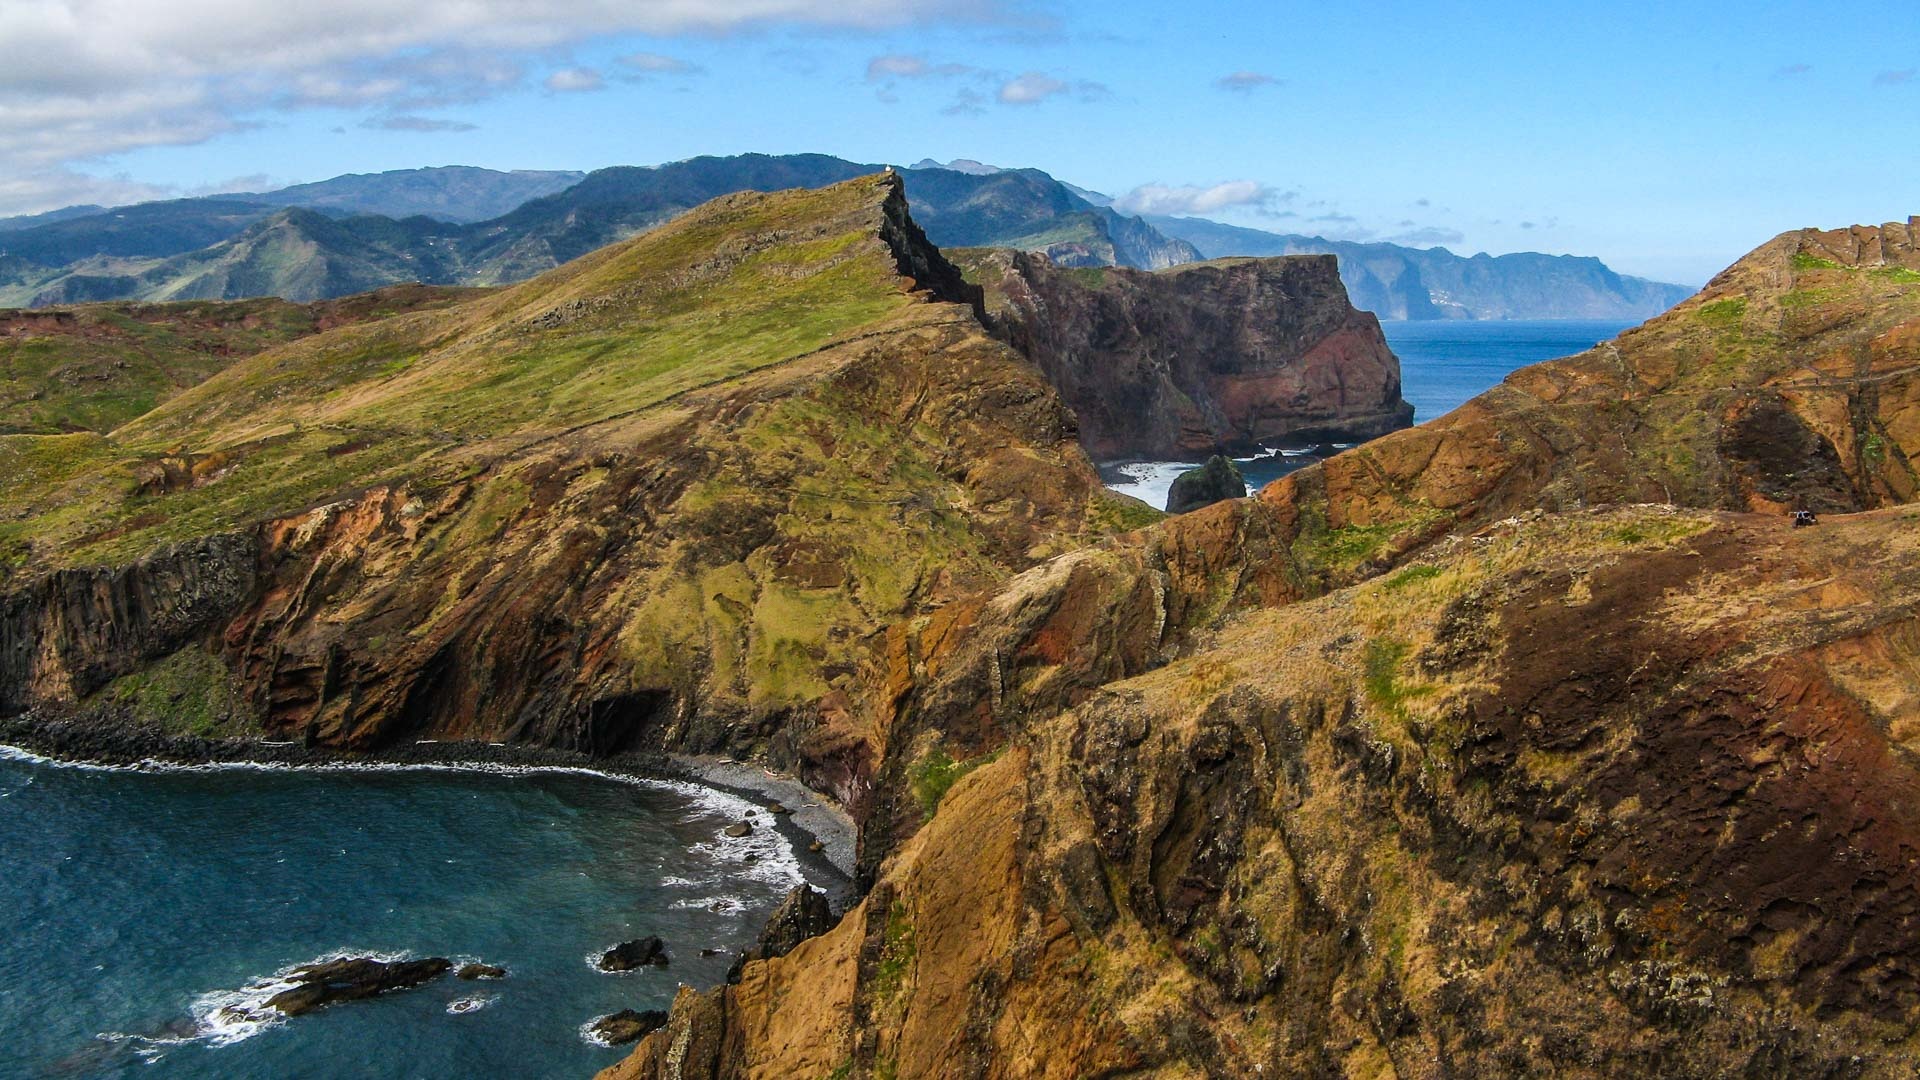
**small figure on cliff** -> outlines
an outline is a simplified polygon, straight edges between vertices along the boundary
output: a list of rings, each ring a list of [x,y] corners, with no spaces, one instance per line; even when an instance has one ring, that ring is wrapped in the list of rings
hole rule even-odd
[[[1817,524],[1817,518],[1813,511],[1806,510],[1796,510],[1791,513],[1792,527],[1796,528],[1812,526]]]

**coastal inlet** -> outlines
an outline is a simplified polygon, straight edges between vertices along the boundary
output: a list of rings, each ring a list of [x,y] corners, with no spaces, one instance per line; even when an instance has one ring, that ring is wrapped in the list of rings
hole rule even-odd
[[[679,983],[720,984],[734,955],[753,945],[770,911],[806,876],[791,844],[757,803],[687,782],[619,779],[568,771],[486,772],[396,767],[302,770],[237,767],[131,770],[55,764],[10,749],[0,752],[0,909],[9,913],[9,934],[0,935],[0,1029],[10,1033],[5,1075],[284,1078],[292,1061],[328,1061],[325,1075],[514,1076],[590,1075],[622,1056],[583,1033],[597,1016],[667,1008]],[[299,966],[347,956],[393,960],[443,957],[504,967],[506,978],[463,980],[452,975],[288,1018],[262,1007]],[[650,934],[662,938],[672,963],[609,975],[588,963],[611,946]],[[762,825],[739,837],[726,832],[750,813]]]

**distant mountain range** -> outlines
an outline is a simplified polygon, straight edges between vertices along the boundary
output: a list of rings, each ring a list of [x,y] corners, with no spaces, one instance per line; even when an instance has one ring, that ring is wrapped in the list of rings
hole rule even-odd
[[[1442,247],[1423,249],[1390,244],[1327,240],[1321,237],[1272,233],[1195,218],[1154,216],[1147,219],[1159,232],[1191,242],[1205,257],[1335,254],[1353,304],[1386,320],[1463,319],[1642,319],[1662,312],[1696,292],[1691,288],[1617,274],[1596,258],[1535,253],[1460,256]]]
[[[657,225],[717,196],[738,192],[821,187],[886,168],[823,155],[704,157],[653,167],[612,167],[585,174],[448,167],[349,175],[277,190],[162,201],[117,208],[75,207],[0,221],[0,306],[36,307],[106,300],[154,301],[278,296],[297,301],[324,299],[404,281],[454,285],[493,285],[519,281]],[[1390,319],[1479,318],[1638,318],[1663,310],[1692,290],[1616,275],[1597,260],[1530,254],[1463,258],[1450,252],[1279,235],[1191,218],[1140,218],[1117,212],[1107,198],[1032,169],[1004,169],[964,159],[944,164],[928,160],[902,171],[917,222],[943,247],[1003,247],[1042,252],[1059,265],[1159,269],[1226,255],[1335,254],[1355,304]]]

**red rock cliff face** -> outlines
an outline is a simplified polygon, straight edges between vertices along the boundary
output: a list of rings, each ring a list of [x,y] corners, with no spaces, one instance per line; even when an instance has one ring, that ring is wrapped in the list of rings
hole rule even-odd
[[[986,291],[999,330],[1045,372],[1080,418],[1082,443],[1095,459],[1188,457],[1273,443],[1365,439],[1407,426],[1413,411],[1400,397],[1400,369],[1373,316],[1351,307],[1331,256],[1225,260],[1187,265],[1155,273],[1113,268],[1060,268],[1034,253],[968,251],[956,256]]]

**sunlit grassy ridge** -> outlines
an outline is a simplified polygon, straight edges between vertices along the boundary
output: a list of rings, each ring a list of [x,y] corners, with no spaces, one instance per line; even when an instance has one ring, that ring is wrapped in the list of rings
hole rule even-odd
[[[596,422],[645,410],[690,390],[719,383],[818,350],[910,304],[889,247],[876,236],[879,181],[857,181],[833,188],[724,199],[654,232],[589,255],[538,279],[443,311],[408,314],[299,341],[237,363],[104,438],[0,437],[0,562],[114,562],[172,540],[242,526],[375,484],[405,479],[432,484],[468,475],[492,454]],[[192,484],[150,482],[163,459],[191,472]]]

